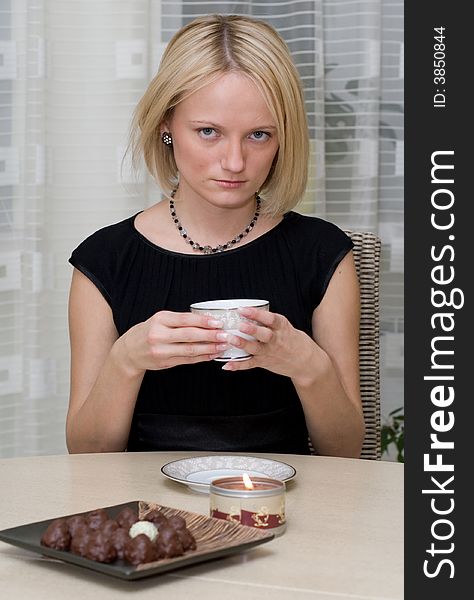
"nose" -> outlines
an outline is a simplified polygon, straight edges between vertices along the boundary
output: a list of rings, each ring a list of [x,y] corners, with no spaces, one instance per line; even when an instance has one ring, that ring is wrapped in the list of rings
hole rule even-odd
[[[221,159],[221,165],[224,170],[235,173],[238,173],[243,171],[245,167],[245,159],[241,141],[240,139],[238,140],[229,140],[224,148],[223,155]]]

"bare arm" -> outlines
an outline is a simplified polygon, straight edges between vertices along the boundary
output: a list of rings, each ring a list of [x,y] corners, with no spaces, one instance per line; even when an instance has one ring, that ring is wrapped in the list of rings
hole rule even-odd
[[[66,426],[66,436],[68,449],[70,453],[85,452],[120,451],[125,449],[137,395],[145,371],[127,371],[120,356],[120,348],[114,345],[119,337],[113,321],[111,308],[91,281],[75,268],[72,279],[69,304],[69,320],[71,355],[71,377],[70,400]]]
[[[146,369],[164,369],[180,364],[187,364],[210,360],[227,346],[218,342],[219,325],[207,317],[186,313],[158,312],[145,322],[136,325],[119,337],[113,321],[111,309],[99,291],[87,277],[75,269],[72,278],[69,302],[69,319],[71,354],[71,380],[70,399],[66,425],[66,437],[69,453],[123,451],[126,447],[137,397]]]
[[[321,304],[314,310],[312,322],[313,337],[316,342],[308,356],[308,367],[305,373],[294,378],[293,382],[302,403],[311,440],[318,453],[325,455],[360,457],[365,432],[359,385],[359,328],[360,308],[359,285],[351,252],[343,259],[332,277]]]

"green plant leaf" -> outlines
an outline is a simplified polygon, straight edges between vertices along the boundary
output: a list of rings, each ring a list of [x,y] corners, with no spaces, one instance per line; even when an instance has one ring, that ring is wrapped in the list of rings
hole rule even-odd
[[[381,430],[381,446],[382,454],[389,453],[390,448],[393,444],[397,452],[397,462],[404,462],[404,407],[400,407],[390,412],[388,416],[387,422],[382,425]]]

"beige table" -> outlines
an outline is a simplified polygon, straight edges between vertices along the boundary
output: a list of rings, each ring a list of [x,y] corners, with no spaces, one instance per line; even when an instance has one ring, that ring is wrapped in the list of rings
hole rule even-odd
[[[0,596],[9,600],[69,599],[99,600],[127,598],[214,599],[336,600],[399,599],[403,597],[403,466],[395,463],[292,455],[271,455],[297,468],[297,477],[287,485],[287,530],[284,535],[244,553],[134,582],[122,581],[70,565],[46,560],[33,553],[0,542]],[[184,453],[126,453],[118,454],[55,456],[0,460],[0,529],[128,501],[142,499],[208,515],[208,496],[190,490],[185,486],[165,479],[160,472],[160,467],[168,461],[191,455]]]

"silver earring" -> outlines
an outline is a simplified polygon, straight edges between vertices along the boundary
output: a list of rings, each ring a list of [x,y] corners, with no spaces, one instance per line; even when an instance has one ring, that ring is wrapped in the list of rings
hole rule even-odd
[[[161,139],[164,144],[168,146],[171,146],[172,144],[172,138],[170,133],[165,131],[165,132],[162,133]]]

